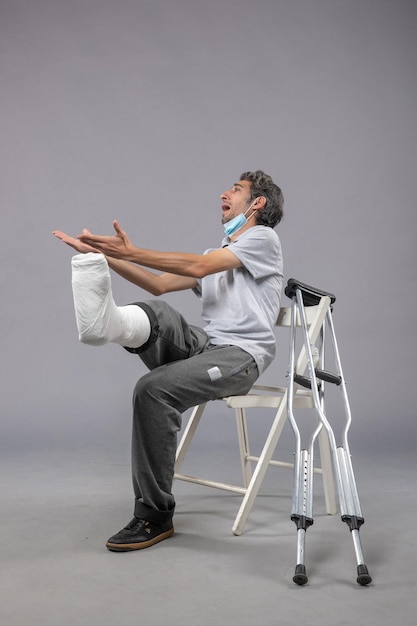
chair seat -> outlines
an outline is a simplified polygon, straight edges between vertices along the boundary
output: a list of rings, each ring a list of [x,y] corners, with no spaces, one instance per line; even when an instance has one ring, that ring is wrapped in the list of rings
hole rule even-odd
[[[255,385],[248,394],[240,396],[232,396],[223,398],[228,407],[236,409],[239,408],[278,408],[284,399],[287,390],[284,388]],[[314,402],[310,391],[302,390],[298,390],[294,397],[293,402],[295,408],[314,408]],[[261,393],[255,393],[259,391]]]

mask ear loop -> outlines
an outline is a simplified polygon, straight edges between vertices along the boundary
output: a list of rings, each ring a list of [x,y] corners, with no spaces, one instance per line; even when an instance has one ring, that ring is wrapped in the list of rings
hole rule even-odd
[[[250,205],[247,210],[243,213],[244,217],[248,220],[252,218],[255,214],[258,209],[255,209],[252,214],[249,218],[246,218],[246,214],[249,212],[260,197],[258,197],[254,199],[254,200]]]

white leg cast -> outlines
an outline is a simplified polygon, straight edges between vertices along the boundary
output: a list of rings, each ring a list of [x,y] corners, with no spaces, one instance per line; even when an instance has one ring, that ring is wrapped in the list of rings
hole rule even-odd
[[[135,305],[119,307],[114,303],[111,287],[111,278],[107,260],[102,254],[96,253],[75,255],[72,259],[72,284],[75,313],[80,342],[96,346],[111,342],[131,348],[139,347],[146,342],[150,334],[150,321],[143,309]]]

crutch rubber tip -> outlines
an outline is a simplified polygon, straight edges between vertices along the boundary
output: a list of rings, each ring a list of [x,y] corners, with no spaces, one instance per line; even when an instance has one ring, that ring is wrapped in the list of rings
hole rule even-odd
[[[297,564],[295,569],[295,573],[293,577],[293,582],[300,586],[305,584],[308,582],[308,578],[306,574],[306,569],[304,564]]]
[[[365,564],[361,564],[357,566],[357,583],[362,586],[366,586],[372,582],[372,579],[368,572],[367,566]]]

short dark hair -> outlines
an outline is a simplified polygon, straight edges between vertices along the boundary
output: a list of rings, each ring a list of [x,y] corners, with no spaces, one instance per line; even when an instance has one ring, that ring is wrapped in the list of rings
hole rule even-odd
[[[272,178],[261,170],[244,172],[239,179],[251,182],[250,193],[250,201],[252,201],[257,197],[262,196],[266,198],[266,204],[264,208],[256,214],[257,224],[267,226],[274,228],[281,220],[283,216],[283,212],[284,198],[281,189],[273,182]]]

